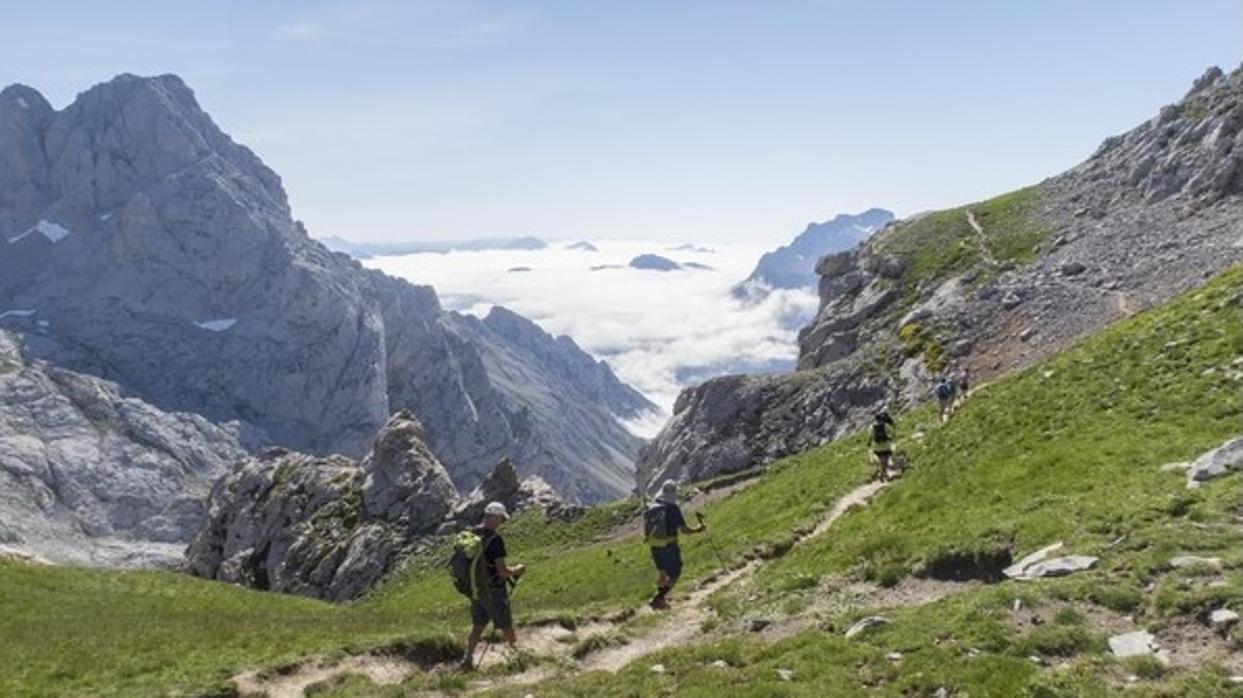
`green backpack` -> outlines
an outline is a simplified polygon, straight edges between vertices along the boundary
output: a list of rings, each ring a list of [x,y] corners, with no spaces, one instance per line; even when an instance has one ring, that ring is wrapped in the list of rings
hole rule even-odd
[[[455,539],[453,552],[449,562],[450,573],[455,587],[458,591],[469,598],[475,598],[481,586],[480,582],[484,577],[484,571],[481,564],[484,560],[484,551],[483,538],[471,529],[459,533]]]

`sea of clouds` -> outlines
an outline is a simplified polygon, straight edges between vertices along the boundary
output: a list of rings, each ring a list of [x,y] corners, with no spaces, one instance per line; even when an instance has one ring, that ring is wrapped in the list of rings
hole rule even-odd
[[[667,413],[629,426],[648,437],[664,422],[681,388],[726,373],[792,370],[797,353],[796,329],[815,312],[819,300],[811,290],[775,291],[758,303],[745,303],[732,296],[731,289],[751,272],[765,247],[745,244],[673,245],[647,241],[592,241],[599,251],[568,250],[569,242],[554,242],[542,250],[495,250],[425,253],[367,259],[364,264],[410,281],[434,286],[447,309],[484,316],[493,305],[502,305],[529,318],[554,335],[566,334],[597,358],[606,360],[619,377],[660,406]],[[681,263],[695,263],[712,268],[657,271],[628,268],[629,260],[642,253],[655,253]]]

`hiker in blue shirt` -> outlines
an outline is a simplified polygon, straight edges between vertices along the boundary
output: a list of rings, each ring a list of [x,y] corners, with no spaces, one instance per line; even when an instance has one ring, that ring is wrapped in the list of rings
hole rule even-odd
[[[656,594],[648,604],[654,609],[660,610],[670,608],[666,597],[680,576],[682,569],[682,561],[678,539],[678,533],[694,534],[703,532],[707,527],[702,523],[696,528],[689,527],[677,502],[677,483],[672,480],[665,480],[654,502],[644,513],[645,542],[650,546],[652,559],[659,573]]]

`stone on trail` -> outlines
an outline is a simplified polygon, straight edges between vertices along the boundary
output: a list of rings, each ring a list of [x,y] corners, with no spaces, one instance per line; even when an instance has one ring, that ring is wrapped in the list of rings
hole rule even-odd
[[[666,670],[664,664],[656,664],[649,667],[649,670],[653,673],[660,674],[664,674]]]
[[[777,669],[777,673],[781,680],[788,682],[793,680],[794,674],[793,670],[785,669]]]
[[[1239,621],[1239,613],[1228,609],[1215,609],[1210,615],[1210,624],[1214,629],[1223,630],[1235,624]]]
[[[1019,580],[1032,580],[1042,578],[1064,576],[1093,567],[1099,558],[1081,555],[1071,555],[1048,559],[1049,554],[1063,547],[1063,542],[1058,542],[1041,549],[1025,557],[1002,572],[1009,578]]]
[[[719,659],[712,662],[710,666],[721,669],[725,669],[732,668],[730,664],[724,660]]]
[[[872,616],[861,619],[848,629],[845,634],[845,639],[852,639],[872,628],[879,626],[888,624],[890,620],[882,616]]]
[[[1159,654],[1160,646],[1152,634],[1144,630],[1139,630],[1110,637],[1108,641],[1110,649],[1114,656],[1121,658],[1150,655],[1154,655],[1161,659],[1163,655]]]

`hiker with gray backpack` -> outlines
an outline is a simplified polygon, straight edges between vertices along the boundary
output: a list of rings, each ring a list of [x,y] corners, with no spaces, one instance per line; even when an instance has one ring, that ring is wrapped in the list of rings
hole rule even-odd
[[[470,598],[472,626],[467,643],[467,652],[462,661],[462,668],[467,671],[474,668],[475,651],[489,622],[501,632],[506,643],[513,649],[517,641],[510,605],[510,585],[515,585],[525,572],[523,564],[508,566],[504,540],[497,529],[510,517],[502,502],[491,502],[485,506],[483,522],[479,527],[459,533],[455,541],[453,554],[450,560],[450,572],[457,590]]]
[[[935,394],[937,398],[939,407],[940,420],[943,424],[948,420],[953,408],[957,389],[953,379],[948,376],[942,376],[934,389]]]
[[[682,569],[682,561],[678,537],[679,533],[693,534],[704,532],[706,527],[701,518],[699,527],[689,527],[677,502],[677,483],[672,480],[665,480],[653,504],[644,511],[644,540],[649,545],[653,561],[659,573],[656,593],[649,603],[653,609],[662,610],[669,608],[667,596],[680,576]]]

